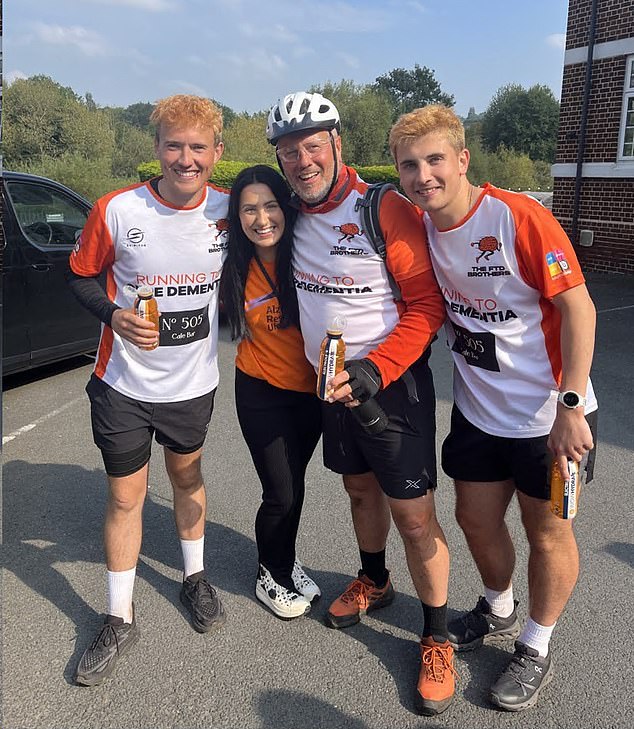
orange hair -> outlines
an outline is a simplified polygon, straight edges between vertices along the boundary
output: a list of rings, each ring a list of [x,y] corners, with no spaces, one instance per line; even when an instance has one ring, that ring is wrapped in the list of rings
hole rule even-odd
[[[156,126],[156,137],[158,141],[161,124],[174,125],[195,126],[213,129],[215,144],[220,143],[222,137],[223,125],[222,114],[220,110],[211,100],[193,95],[180,94],[167,97],[158,101],[150,117],[150,122]]]
[[[441,105],[429,105],[414,110],[401,116],[395,123],[390,131],[389,140],[390,151],[396,163],[397,160],[397,148],[402,141],[411,142],[416,139],[431,133],[439,133],[444,134],[452,147],[459,153],[465,149],[465,133],[462,123],[455,113],[448,107]]]

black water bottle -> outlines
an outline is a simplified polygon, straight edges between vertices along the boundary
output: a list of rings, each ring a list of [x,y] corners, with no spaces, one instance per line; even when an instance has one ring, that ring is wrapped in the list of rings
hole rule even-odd
[[[376,435],[384,431],[388,424],[388,419],[386,414],[379,404],[373,397],[357,406],[349,409],[366,433],[370,435]]]

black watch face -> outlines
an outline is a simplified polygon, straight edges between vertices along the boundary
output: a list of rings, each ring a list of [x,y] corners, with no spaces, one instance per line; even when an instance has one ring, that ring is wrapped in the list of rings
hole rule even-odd
[[[571,408],[576,407],[579,403],[580,399],[578,395],[573,392],[566,392],[563,396],[563,402],[566,406]]]

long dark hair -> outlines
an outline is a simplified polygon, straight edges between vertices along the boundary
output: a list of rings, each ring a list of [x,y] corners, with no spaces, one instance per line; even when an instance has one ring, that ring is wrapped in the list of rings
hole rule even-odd
[[[285,217],[285,226],[283,234],[276,247],[275,271],[279,305],[281,310],[280,327],[299,326],[299,318],[297,296],[293,279],[291,262],[292,254],[293,229],[298,211],[290,205],[290,191],[284,178],[272,168],[266,165],[257,165],[242,170],[237,176],[231,189],[228,213],[229,226],[228,241],[228,255],[223,268],[220,290],[220,295],[231,332],[232,339],[249,337],[250,333],[246,322],[244,302],[246,281],[251,260],[256,254],[255,246],[247,237],[242,228],[239,216],[240,197],[244,188],[250,184],[259,183],[267,185],[274,195]]]

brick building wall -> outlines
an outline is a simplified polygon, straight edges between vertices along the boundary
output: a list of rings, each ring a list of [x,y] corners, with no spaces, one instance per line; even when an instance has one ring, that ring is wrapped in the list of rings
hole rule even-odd
[[[632,0],[600,0],[595,35],[595,43],[618,40],[634,36],[634,9]],[[569,0],[568,21],[566,39],[566,49],[587,46],[589,39],[589,31],[592,0]]]
[[[599,0],[595,38],[595,47],[590,102],[587,120],[584,163],[616,163],[619,151],[619,138],[626,67],[626,55],[612,55],[596,58],[597,45],[634,38],[634,0]],[[573,241],[584,270],[608,271],[634,275],[634,174],[609,177],[589,176],[584,170],[577,231],[590,230],[594,233],[593,247],[582,247]],[[586,69],[586,62],[572,62],[564,66],[553,196],[553,213],[571,236],[575,181],[575,176],[557,176],[557,165],[576,165]],[[566,50],[581,48],[588,45],[592,0],[569,0]]]

